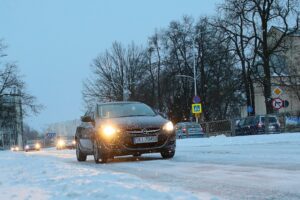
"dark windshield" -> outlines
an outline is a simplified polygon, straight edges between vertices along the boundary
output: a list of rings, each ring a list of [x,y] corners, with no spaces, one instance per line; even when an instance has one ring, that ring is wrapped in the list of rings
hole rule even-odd
[[[156,115],[154,111],[148,106],[144,104],[140,103],[121,103],[119,104],[111,104],[99,105],[98,108],[98,114],[100,118],[114,118],[121,117],[140,116],[154,116]]]
[[[276,123],[277,121],[278,120],[274,117],[269,117],[268,120],[269,118],[269,123]],[[261,120],[264,124],[265,121],[265,117],[262,117]]]

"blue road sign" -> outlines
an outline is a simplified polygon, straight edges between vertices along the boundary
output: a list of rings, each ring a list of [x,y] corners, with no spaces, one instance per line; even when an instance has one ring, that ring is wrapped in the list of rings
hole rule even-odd
[[[253,107],[252,106],[248,106],[247,108],[247,112],[250,113],[254,112],[253,111]]]
[[[202,113],[202,104],[200,103],[198,104],[192,104],[192,113],[195,113],[193,114],[198,113]]]
[[[48,133],[46,133],[46,138],[50,138],[48,139],[55,138],[56,137],[56,133],[52,132]]]
[[[201,100],[199,96],[194,96],[193,99],[193,103],[196,103],[194,104],[199,103],[200,103]]]

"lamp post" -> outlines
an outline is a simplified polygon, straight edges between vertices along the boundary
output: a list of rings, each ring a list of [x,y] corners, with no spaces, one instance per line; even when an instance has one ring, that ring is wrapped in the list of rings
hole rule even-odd
[[[194,85],[194,96],[197,96],[197,81],[196,66],[196,62],[195,47],[195,39],[196,39],[194,36],[192,42],[193,40],[193,77],[188,75],[177,75],[175,76],[189,78],[193,79]],[[207,33],[211,31],[202,31],[204,32],[199,32],[202,33]],[[196,117],[196,121],[198,124],[198,117]]]
[[[197,96],[197,87],[196,83],[197,79],[195,67],[195,62],[194,64],[194,76],[193,77],[188,75],[175,75],[178,77],[189,78],[193,80],[194,84],[194,95]],[[196,121],[198,124],[198,117],[196,117]]]

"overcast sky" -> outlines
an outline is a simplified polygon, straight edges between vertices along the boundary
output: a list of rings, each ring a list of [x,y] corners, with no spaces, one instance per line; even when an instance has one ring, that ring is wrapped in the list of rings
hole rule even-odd
[[[41,130],[46,124],[79,118],[84,113],[81,93],[83,80],[87,78],[90,73],[90,66],[92,59],[110,47],[113,41],[119,41],[126,45],[132,41],[142,45],[146,43],[148,37],[157,29],[167,27],[170,21],[181,19],[184,14],[197,18],[201,16],[216,14],[216,4],[223,1],[221,0],[104,0],[23,0],[0,0],[0,36],[9,47],[6,52],[9,60],[17,62],[27,84],[28,91],[37,97],[39,102],[46,107],[37,117],[29,117],[24,121],[35,128]]]

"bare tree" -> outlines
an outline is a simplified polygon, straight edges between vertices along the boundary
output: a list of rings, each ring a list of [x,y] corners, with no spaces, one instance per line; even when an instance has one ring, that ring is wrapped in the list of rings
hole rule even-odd
[[[113,101],[119,101],[124,100],[124,94],[128,89],[129,93],[129,100],[136,99],[137,91],[137,85],[140,84],[142,75],[145,70],[145,65],[146,59],[144,55],[144,50],[133,43],[126,48],[123,47],[121,43],[114,42],[110,51],[107,50],[104,54],[102,54],[95,59],[94,60],[91,66],[92,72],[92,76],[84,82],[83,96],[85,101],[87,105],[91,106],[98,102]]]
[[[38,104],[35,97],[26,91],[26,85],[22,78],[20,74],[17,66],[15,63],[11,63],[1,60],[0,61],[0,124],[0,128],[11,128],[15,129],[18,123],[17,116],[20,116],[21,120],[24,116],[32,114],[38,114],[44,106]],[[2,40],[0,40],[0,58],[6,56],[5,51],[6,46]],[[13,137],[17,137],[16,133]]]
[[[150,57],[148,58],[152,59],[152,57],[154,61],[151,61],[150,59],[150,72],[153,79],[154,79],[153,68],[154,69],[156,69],[154,71],[156,71],[156,78],[155,76],[156,82],[156,91],[157,91],[156,95],[153,93],[156,97],[155,100],[157,101],[155,101],[157,105],[156,106],[161,112],[162,108],[162,103],[161,84],[161,78],[162,64],[161,45],[161,37],[157,31],[156,31],[154,35],[149,38],[149,53]],[[155,87],[155,83],[152,84],[154,84],[153,86]],[[152,67],[154,64],[154,68]]]
[[[243,81],[244,89],[246,97],[246,101],[247,107],[250,106],[253,108],[253,112],[248,114],[253,115],[255,114],[255,99],[253,81],[253,77],[251,73],[257,55],[253,50],[253,33],[251,30],[251,23],[245,19],[249,12],[247,4],[247,0],[236,1],[234,0],[226,0],[225,3],[221,4],[219,8],[221,14],[217,21],[213,24],[221,30],[225,32],[227,38],[229,38],[232,43],[231,51],[233,51],[236,56],[241,69],[241,77]]]
[[[26,92],[26,85],[22,78],[19,74],[17,65],[16,64],[6,63],[2,70],[1,68],[0,71],[0,109],[3,109],[3,103],[5,103],[5,96],[9,95],[12,96],[19,96],[21,100],[21,104],[23,109],[23,115],[34,114],[38,114],[43,107],[42,105],[36,103],[36,97]]]
[[[252,24],[252,29],[254,33],[254,50],[257,54],[259,59],[256,63],[256,71],[257,79],[262,83],[265,99],[265,104],[267,113],[272,113],[273,109],[271,103],[271,80],[272,76],[271,61],[272,56],[283,50],[284,39],[293,34],[299,30],[299,0],[247,0],[247,7],[249,11],[247,16],[244,17],[246,21]],[[281,27],[282,32],[279,37],[268,33],[268,30],[274,25]]]

